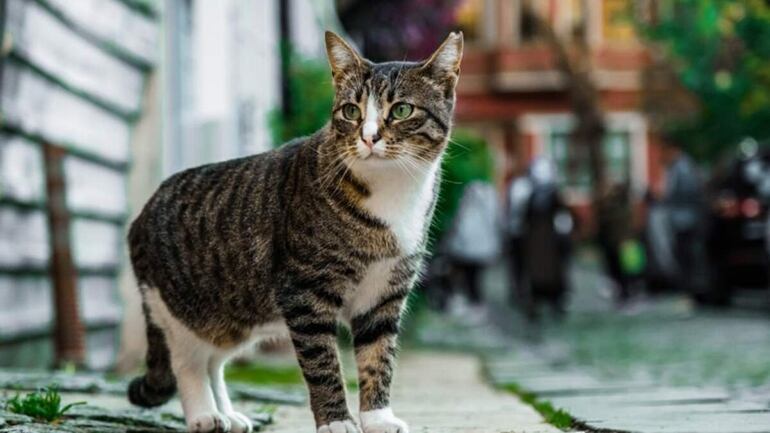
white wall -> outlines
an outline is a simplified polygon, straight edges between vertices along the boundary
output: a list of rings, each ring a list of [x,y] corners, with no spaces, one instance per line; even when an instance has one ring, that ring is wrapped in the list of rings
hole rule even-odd
[[[192,1],[192,10],[183,11],[184,3],[169,3],[170,13],[165,20],[167,28],[166,62],[176,62],[182,65],[167,64],[166,87],[172,94],[167,95],[168,122],[176,122],[167,141],[173,148],[166,152],[166,174],[188,167],[268,150],[273,146],[268,123],[268,113],[280,105],[279,0],[231,0],[205,1]],[[295,48],[305,56],[315,57],[324,56],[323,35],[325,28],[338,28],[333,0],[292,0],[290,4],[292,39]],[[191,25],[188,34],[180,38],[178,33],[188,31],[173,16],[189,14]]]

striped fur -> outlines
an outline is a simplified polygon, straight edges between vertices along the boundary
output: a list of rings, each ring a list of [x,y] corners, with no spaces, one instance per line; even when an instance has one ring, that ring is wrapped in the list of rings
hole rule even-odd
[[[166,402],[178,385],[188,426],[194,432],[229,428],[236,432],[251,430],[242,415],[233,412],[220,373],[228,357],[257,338],[285,333],[291,338],[308,388],[311,404],[319,432],[332,431],[331,424],[351,426],[336,345],[336,330],[340,319],[352,328],[360,382],[362,419],[364,432],[406,432],[404,425],[381,419],[379,413],[390,413],[388,408],[400,315],[408,293],[417,279],[438,184],[438,167],[450,130],[462,37],[453,33],[431,59],[420,63],[399,62],[374,64],[362,59],[337,36],[329,33],[327,43],[336,91],[331,123],[313,135],[290,142],[275,151],[186,170],[165,181],[132,224],[128,237],[132,263],[145,300],[149,341],[147,374],[132,383],[131,402],[148,407]],[[367,99],[378,111],[375,156],[361,158],[362,120],[345,119],[342,106],[352,103],[366,110]],[[396,120],[388,113],[392,105],[404,100],[415,107],[409,119]]]

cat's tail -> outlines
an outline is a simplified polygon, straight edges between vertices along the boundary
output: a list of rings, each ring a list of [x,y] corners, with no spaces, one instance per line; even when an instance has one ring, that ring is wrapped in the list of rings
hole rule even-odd
[[[128,389],[128,399],[132,404],[143,407],[154,407],[162,405],[172,398],[176,392],[176,381],[171,368],[169,350],[162,330],[148,318],[147,323],[147,335],[148,341],[146,361],[148,369],[144,375],[134,378],[130,383]]]

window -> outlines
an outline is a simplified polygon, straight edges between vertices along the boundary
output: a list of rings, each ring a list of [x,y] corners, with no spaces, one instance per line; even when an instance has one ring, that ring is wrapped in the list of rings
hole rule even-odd
[[[634,40],[636,38],[633,20],[634,8],[631,0],[605,0],[603,3],[602,20],[603,36],[606,41],[620,41],[622,42]]]
[[[559,185],[572,191],[583,194],[590,194],[591,184],[588,149],[584,147],[572,146],[569,140],[569,132],[553,132],[548,141],[548,149],[557,168]],[[623,183],[630,182],[630,132],[618,130],[608,132],[604,137],[603,148],[608,180],[613,183]]]

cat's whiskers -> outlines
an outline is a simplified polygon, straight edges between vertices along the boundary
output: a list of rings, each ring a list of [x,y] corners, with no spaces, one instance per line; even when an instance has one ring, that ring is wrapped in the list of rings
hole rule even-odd
[[[321,177],[319,179],[319,185],[321,190],[324,191],[328,188],[337,176],[340,171],[345,165],[345,153],[344,150],[341,154],[337,155],[335,159],[330,163],[330,167],[326,173]]]
[[[338,180],[331,192],[333,196],[338,192],[344,178],[350,168],[351,161],[355,162],[355,155],[346,147],[338,156],[337,162],[329,172],[327,178],[324,183],[323,190],[325,191],[329,188],[331,188],[335,180]]]
[[[468,147],[454,140],[453,141],[451,137],[448,137],[447,140],[449,143],[461,148],[462,149],[466,151],[470,150]]]
[[[339,191],[339,187],[348,169],[348,157],[344,155],[343,156],[335,168],[331,175],[327,184],[327,188],[331,188],[331,191],[333,195]]]
[[[351,171],[356,162],[356,157],[348,152],[348,154],[343,161],[343,170],[340,176],[339,176],[337,184],[332,194],[336,195],[340,188],[342,183],[349,171]]]
[[[406,152],[403,154],[407,157],[405,158],[400,158],[404,165],[406,165],[413,169],[418,171],[419,172],[425,172],[424,167],[422,167],[411,153]]]
[[[395,160],[398,166],[405,172],[413,179],[415,183],[419,182],[417,178],[412,171],[412,170],[407,164],[405,159],[400,158],[396,158]]]
[[[412,150],[407,147],[403,148],[403,153],[412,159],[411,163],[412,161],[417,166],[417,162],[423,163],[427,165],[432,165],[433,161],[427,159],[427,158],[416,153]]]

